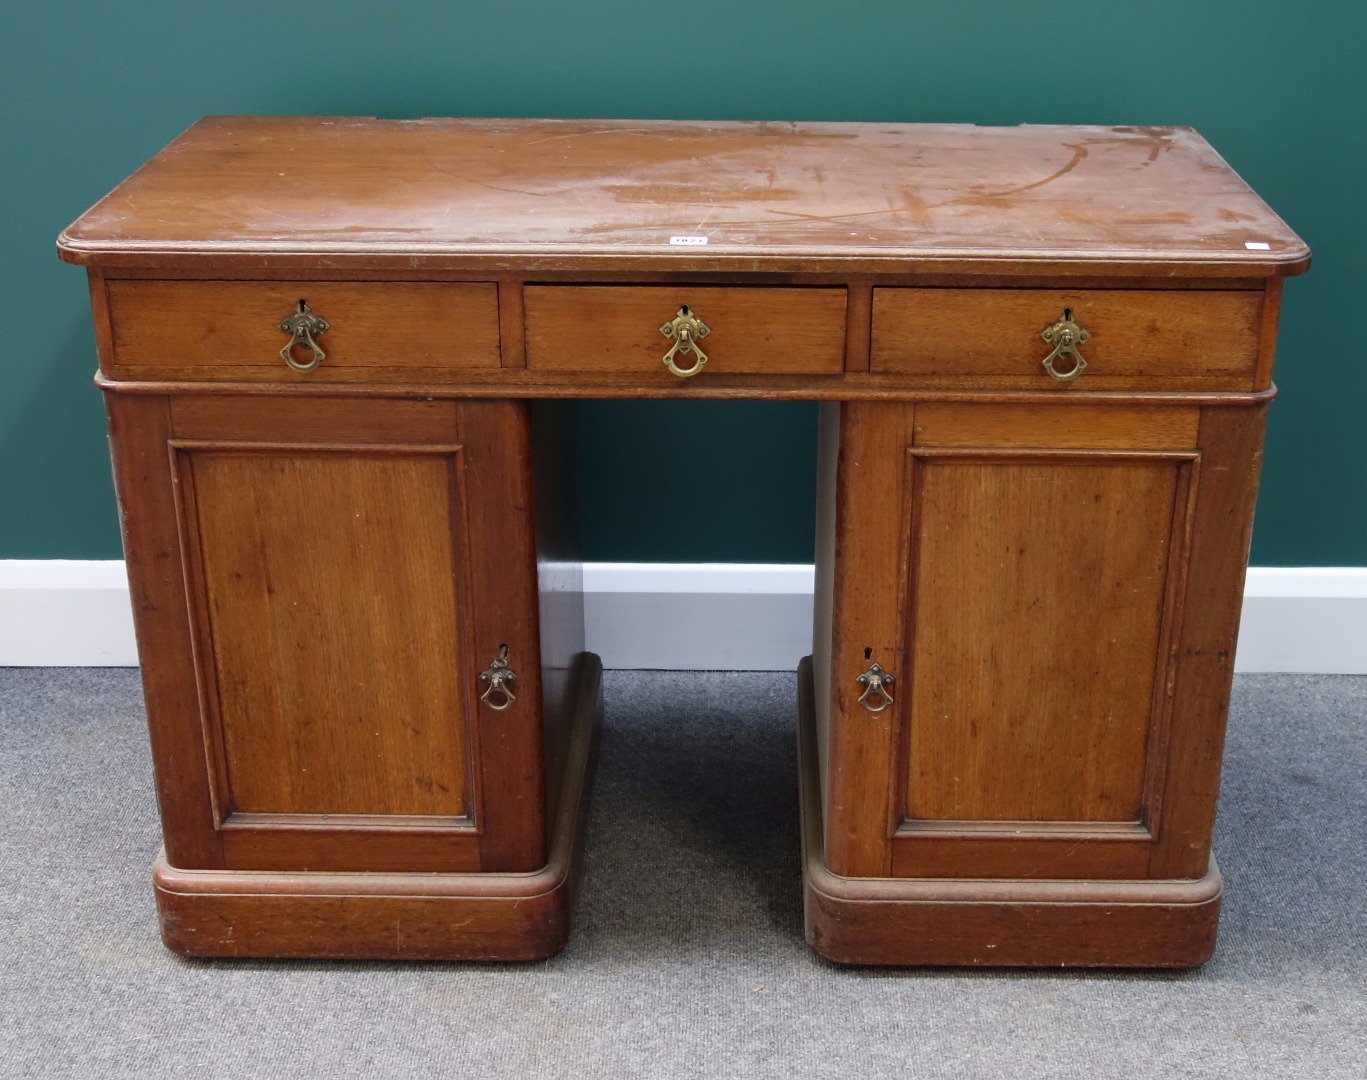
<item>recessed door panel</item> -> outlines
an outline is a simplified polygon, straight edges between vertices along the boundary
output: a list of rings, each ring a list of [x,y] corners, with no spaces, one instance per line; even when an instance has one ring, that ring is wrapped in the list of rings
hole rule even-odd
[[[216,676],[225,783],[225,813],[316,815],[419,815],[472,820],[468,695],[452,644],[463,640],[460,613],[466,588],[461,531],[451,526],[463,520],[460,448],[425,448],[394,452],[291,449],[184,449],[195,495],[195,520]]]
[[[911,610],[914,626],[907,691],[907,759],[904,816],[911,821],[1143,822],[1147,742],[1154,713],[1156,680],[1165,666],[1159,648],[1180,466],[1169,460],[1099,459],[1073,456],[990,457],[913,454],[914,559]]]

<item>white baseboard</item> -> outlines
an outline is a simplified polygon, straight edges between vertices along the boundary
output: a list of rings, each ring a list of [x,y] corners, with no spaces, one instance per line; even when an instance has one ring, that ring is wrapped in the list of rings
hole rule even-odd
[[[127,581],[123,561],[0,560],[0,666],[137,666],[137,656]]]
[[[606,667],[687,670],[791,670],[810,649],[813,573],[811,565],[590,563],[585,568],[587,646],[602,656]],[[133,666],[137,661],[126,581],[121,561],[0,560],[0,666]],[[1367,674],[1367,568],[1254,568],[1249,571],[1236,663],[1237,671]]]
[[[814,575],[812,565],[589,563],[584,568],[586,637],[588,649],[599,654],[607,668],[690,670],[790,670],[811,651]]]
[[[1236,671],[1314,673],[1367,674],[1367,567],[1319,568],[1277,568],[1251,567],[1248,572],[1236,659]]]

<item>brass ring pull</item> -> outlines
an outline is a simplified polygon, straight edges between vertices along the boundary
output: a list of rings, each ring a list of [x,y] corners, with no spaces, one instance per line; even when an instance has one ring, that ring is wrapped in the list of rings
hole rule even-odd
[[[509,687],[517,678],[516,673],[509,667],[507,659],[508,645],[500,645],[500,653],[479,677],[480,682],[489,683],[488,687],[479,699],[495,711],[505,711],[517,700]]]
[[[1071,381],[1081,375],[1088,365],[1077,347],[1088,342],[1091,336],[1089,332],[1073,320],[1073,309],[1065,308],[1060,319],[1040,332],[1041,339],[1055,346],[1043,362],[1043,366],[1050,376],[1061,382]],[[1061,372],[1054,365],[1060,357],[1072,357],[1073,365],[1070,369]]]
[[[872,714],[880,713],[895,703],[886,687],[895,682],[894,676],[882,669],[880,664],[874,662],[867,671],[857,677],[856,682],[866,688],[857,701]]]
[[[682,305],[674,318],[660,327],[661,334],[675,343],[663,357],[663,363],[672,374],[681,378],[691,377],[699,373],[709,359],[696,343],[710,333],[710,328],[694,315],[687,305]],[[677,365],[674,358],[683,356],[691,352],[695,359],[692,366],[685,369]]]
[[[279,323],[279,330],[290,335],[290,340],[281,350],[279,356],[294,370],[303,373],[312,372],[326,358],[326,354],[314,339],[328,330],[329,324],[324,318],[313,313],[304,299],[300,299],[294,312]],[[311,352],[311,359],[305,363],[298,362],[294,357],[295,347],[305,347]]]

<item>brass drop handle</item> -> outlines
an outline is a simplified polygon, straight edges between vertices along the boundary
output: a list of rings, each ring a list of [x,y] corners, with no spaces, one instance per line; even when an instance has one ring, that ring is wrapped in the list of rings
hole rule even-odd
[[[709,359],[696,343],[710,333],[710,328],[693,314],[688,305],[682,305],[674,318],[660,327],[661,334],[675,343],[663,357],[663,363],[672,374],[681,378],[691,377],[699,373]],[[685,356],[691,352],[694,356],[694,362],[690,368],[681,368],[675,361],[677,357]]]
[[[886,687],[895,682],[894,676],[882,669],[881,665],[874,662],[867,671],[857,677],[856,682],[866,688],[857,701],[869,712],[875,714],[880,713],[895,703]]]
[[[503,711],[510,707],[517,699],[509,687],[517,678],[516,673],[510,668],[507,660],[508,645],[500,645],[500,653],[479,676],[480,682],[490,684],[479,699],[496,711]]]
[[[289,367],[301,373],[312,372],[326,358],[326,354],[314,339],[328,330],[329,324],[324,318],[312,312],[305,300],[301,298],[292,314],[280,322],[279,330],[290,335],[290,340],[281,350],[279,354]],[[305,347],[311,352],[311,358],[302,364],[294,358],[295,347]]]
[[[1050,376],[1061,382],[1071,381],[1081,375],[1088,365],[1077,347],[1090,341],[1090,332],[1073,320],[1073,309],[1065,308],[1060,319],[1040,332],[1042,340],[1053,345],[1053,349],[1043,362],[1043,366]],[[1054,364],[1062,357],[1070,357],[1074,363],[1067,371],[1059,371]]]

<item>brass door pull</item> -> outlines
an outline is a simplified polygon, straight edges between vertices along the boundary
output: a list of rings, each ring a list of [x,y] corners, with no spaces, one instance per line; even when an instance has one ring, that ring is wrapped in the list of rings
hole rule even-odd
[[[663,357],[663,363],[673,375],[683,378],[688,378],[700,372],[709,359],[698,346],[696,342],[710,333],[710,328],[694,315],[687,305],[682,305],[674,318],[660,327],[661,334],[675,343]],[[674,359],[692,352],[695,360],[692,366],[686,369],[678,366]]]
[[[517,699],[509,687],[517,678],[516,673],[509,667],[507,659],[508,645],[501,645],[499,654],[479,677],[480,682],[490,684],[479,699],[496,711],[503,711],[510,707]]]
[[[895,682],[894,676],[882,669],[881,665],[874,662],[867,671],[857,677],[856,682],[866,688],[857,702],[873,714],[880,713],[895,703],[886,687]]]
[[[1051,377],[1064,383],[1079,377],[1088,365],[1077,347],[1088,342],[1091,336],[1089,332],[1073,320],[1073,309],[1065,308],[1060,319],[1040,332],[1041,338],[1055,347],[1042,363],[1045,369]],[[1062,357],[1072,357],[1073,365],[1070,369],[1061,372],[1055,366],[1056,361]]]
[[[304,299],[300,299],[293,313],[279,323],[279,330],[290,335],[290,340],[280,351],[281,358],[293,369],[302,373],[312,372],[326,358],[326,354],[314,339],[328,330],[329,324],[324,318],[313,313]],[[306,347],[312,355],[309,361],[301,363],[294,358],[295,347]]]

